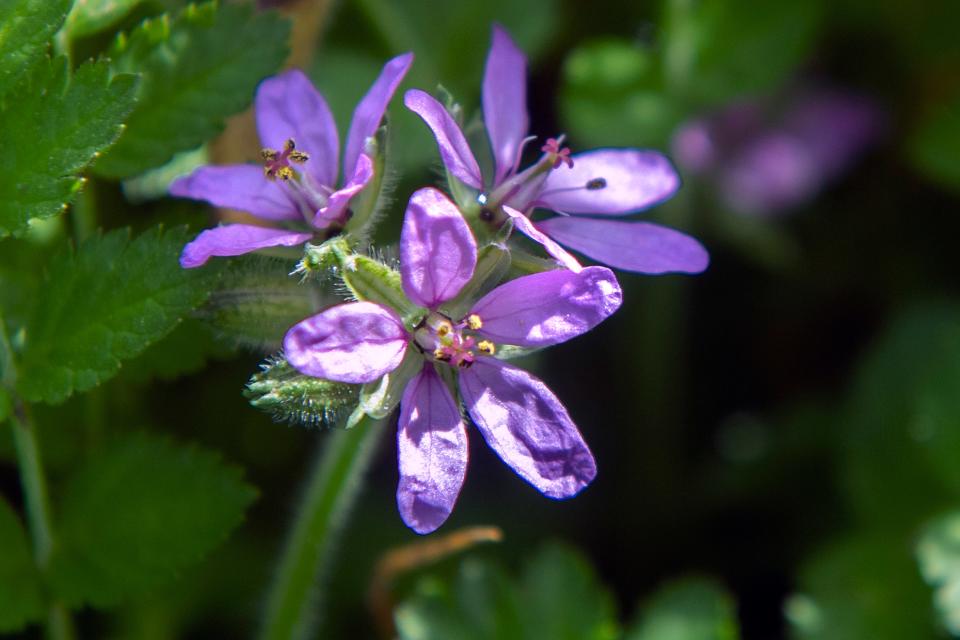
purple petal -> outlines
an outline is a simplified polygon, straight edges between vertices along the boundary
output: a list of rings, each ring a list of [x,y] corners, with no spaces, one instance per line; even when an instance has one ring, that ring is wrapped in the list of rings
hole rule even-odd
[[[434,308],[441,303],[455,297],[472,276],[476,265],[477,251],[475,239],[457,207],[441,192],[431,187],[417,190],[411,197],[406,210],[400,241],[400,258],[403,290],[413,302],[423,307]]]
[[[293,69],[263,81],[258,88],[255,100],[255,109],[258,133],[262,144],[269,149],[282,150],[287,139],[293,139],[298,149],[310,154],[303,168],[323,186],[335,185],[338,172],[337,160],[339,144],[335,121],[325,100],[302,71]]]
[[[546,235],[537,229],[531,221],[524,215],[511,207],[504,205],[503,210],[514,222],[515,227],[525,235],[542,245],[549,254],[566,268],[578,273],[584,268],[572,255]]]
[[[324,229],[332,223],[342,224],[346,222],[344,213],[348,206],[351,199],[361,191],[373,177],[374,170],[372,160],[365,154],[361,154],[356,163],[354,173],[344,187],[334,192],[329,196],[326,206],[319,210],[314,217],[313,224],[317,229]]]
[[[263,168],[255,165],[243,164],[223,166],[201,166],[188,176],[179,177],[172,182],[169,188],[169,193],[174,196],[206,201],[214,206],[245,211],[266,220],[301,220],[301,214],[296,206],[287,195],[279,183],[268,180],[264,175]]]
[[[392,59],[386,63],[380,75],[354,110],[344,155],[344,173],[354,171],[355,166],[365,146],[366,139],[374,135],[397,88],[413,63],[413,53],[406,53]]]
[[[622,301],[622,292],[614,275],[608,268],[592,266],[577,273],[567,270],[554,270],[517,278],[494,289],[475,304],[470,312],[479,315],[482,322],[481,334],[496,342],[535,348],[561,343],[590,330],[619,308]]]
[[[288,331],[284,339],[284,348],[288,362],[300,372],[311,376],[348,383],[364,383],[373,381],[396,368],[402,361],[409,337],[400,319],[392,310],[370,302],[356,302],[334,306],[295,325]]]
[[[449,172],[467,185],[482,190],[482,176],[477,162],[460,128],[443,106],[435,98],[420,90],[412,89],[406,92],[404,99],[404,105],[419,115],[433,132],[443,162]]]
[[[592,455],[565,408],[543,382],[528,373],[491,358],[483,357],[459,374],[459,386],[469,413],[488,444],[513,470],[547,496],[556,499],[572,497],[592,481],[596,474],[596,466]]]
[[[695,239],[678,231],[652,223],[594,219],[560,216],[536,223],[541,230],[560,242],[598,261],[618,269],[649,274],[660,274],[673,272],[688,273],[699,273],[705,270],[709,263],[709,256],[705,248]]]
[[[538,206],[567,213],[620,215],[641,210],[663,201],[674,194],[680,183],[678,175],[668,159],[658,152],[629,149],[605,149],[573,155],[573,168],[561,167],[549,173],[537,202]]]
[[[203,231],[192,241],[185,246],[180,257],[180,265],[185,268],[191,268],[203,265],[212,256],[235,256],[274,246],[298,246],[312,238],[312,234],[241,224],[232,224],[217,227]]]
[[[483,84],[482,97],[484,121],[490,140],[496,167],[495,183],[499,184],[514,167],[522,140],[526,136],[529,125],[526,107],[526,58],[502,27],[494,24],[492,42],[486,62]]]
[[[449,517],[463,484],[468,458],[468,444],[465,426],[458,407],[449,390],[434,370],[433,365],[427,364],[407,386],[402,397],[398,434],[398,457],[400,478],[397,493],[397,503],[403,521],[418,534],[426,534],[435,530]]]

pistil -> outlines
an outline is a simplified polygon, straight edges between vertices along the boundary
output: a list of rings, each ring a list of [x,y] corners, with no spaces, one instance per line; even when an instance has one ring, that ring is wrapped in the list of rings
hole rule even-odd
[[[430,353],[435,361],[447,363],[458,368],[467,368],[475,362],[478,352],[482,355],[493,356],[497,350],[494,343],[486,339],[478,341],[471,333],[482,328],[483,322],[479,315],[471,314],[460,322],[455,323],[441,313],[431,312],[413,335],[416,343],[425,353]]]

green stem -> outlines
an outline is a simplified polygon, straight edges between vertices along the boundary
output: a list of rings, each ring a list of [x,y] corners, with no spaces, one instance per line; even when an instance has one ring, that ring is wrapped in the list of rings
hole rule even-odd
[[[44,569],[47,565],[52,551],[53,541],[46,487],[35,430],[30,420],[27,405],[17,402],[11,420],[13,437],[18,460],[27,518],[32,539],[35,562],[39,568]]]
[[[0,313],[0,362],[3,366],[0,381],[13,398],[13,410],[9,417],[17,457],[29,532],[32,540],[35,563],[42,572],[47,568],[54,546],[54,541],[46,483],[35,428],[31,418],[29,405],[21,401],[15,394],[16,373],[12,349],[8,339],[3,318]],[[48,612],[46,628],[47,636],[54,640],[70,640],[74,637],[72,624],[69,613],[61,603],[52,601]]]
[[[347,515],[359,493],[362,478],[372,458],[383,421],[364,420],[353,428],[334,432],[327,437],[311,472],[306,489],[268,598],[265,619],[259,637],[264,640],[285,640],[307,637],[319,621],[317,601],[323,597],[323,591],[315,588],[329,569],[333,549],[345,524]]]

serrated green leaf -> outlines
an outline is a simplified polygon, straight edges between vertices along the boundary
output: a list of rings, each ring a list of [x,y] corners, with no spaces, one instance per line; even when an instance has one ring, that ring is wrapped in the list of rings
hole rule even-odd
[[[94,34],[117,22],[133,10],[133,9],[144,0],[75,0],[74,4],[66,21],[65,28],[71,39],[78,38]]]
[[[0,100],[7,94],[24,72],[32,67],[44,53],[49,41],[62,23],[70,7],[70,0],[4,0],[0,5]]]
[[[4,153],[0,154],[0,237],[23,230],[31,219],[52,217],[62,211],[83,184],[78,175],[97,155],[118,137],[124,119],[132,107],[136,78],[126,73],[110,78],[107,63],[85,63],[70,77],[65,59],[40,62],[27,82],[20,85],[0,114],[0,138],[3,142]]]
[[[109,606],[137,596],[177,577],[182,570],[200,561],[238,525],[257,491],[243,481],[241,469],[223,462],[218,454],[192,446],[175,445],[166,439],[140,433],[115,444],[88,459],[65,484],[67,488],[56,528],[60,545],[51,561],[50,581],[55,594],[73,607],[82,604]]]
[[[273,12],[255,12],[249,3],[219,5],[215,2],[189,6],[175,20],[165,16],[145,22],[128,36],[120,37],[112,53],[114,71],[142,73],[138,103],[120,140],[96,166],[97,174],[113,178],[129,177],[165,163],[177,152],[196,147],[219,132],[226,117],[239,111],[251,103],[257,83],[279,69],[287,53],[288,24]]]
[[[625,640],[736,640],[739,636],[734,602],[721,586],[706,578],[687,578],[670,584],[658,591],[643,609],[637,621],[625,635]]]
[[[197,319],[187,319],[179,325],[169,335],[153,344],[138,356],[124,364],[122,375],[125,380],[144,384],[154,379],[169,380],[200,371],[210,360],[229,357],[235,351],[214,337],[212,328]]]
[[[90,389],[115,374],[124,360],[135,356],[173,330],[184,316],[205,300],[216,278],[217,269],[188,270],[180,268],[177,258],[188,238],[184,228],[167,231],[153,229],[132,240],[128,230],[120,230],[89,239],[78,251],[67,250],[51,260],[44,287],[44,295],[39,298],[26,328],[26,343],[19,368],[18,387],[28,401],[61,402],[74,392]]]
[[[936,519],[926,527],[916,546],[916,554],[922,576],[930,586],[934,588],[934,601],[946,629],[954,636],[960,636],[960,513],[954,512]]]
[[[27,623],[40,619],[44,611],[44,604],[41,593],[39,580],[25,532],[19,519],[7,502],[0,497],[0,559],[0,632],[12,632],[23,628]]]
[[[282,357],[276,356],[270,358],[261,365],[261,371],[250,378],[244,392],[251,405],[269,413],[277,420],[299,423],[309,426],[334,423],[339,415],[357,403],[358,386],[306,376],[298,372]]]

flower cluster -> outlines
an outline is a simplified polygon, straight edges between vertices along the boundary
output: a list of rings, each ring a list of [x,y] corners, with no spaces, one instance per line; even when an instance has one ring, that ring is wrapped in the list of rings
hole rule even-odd
[[[652,223],[617,219],[666,200],[677,190],[680,180],[666,156],[649,150],[607,149],[572,154],[561,136],[544,141],[539,160],[521,170],[523,150],[529,142],[525,92],[526,60],[504,30],[495,26],[483,80],[482,109],[494,165],[484,172],[452,113],[428,93],[412,88],[403,100],[431,129],[448,175],[449,196],[434,188],[419,189],[408,200],[399,243],[399,272],[356,252],[360,242],[352,221],[375,206],[382,184],[382,146],[376,142],[387,105],[413,61],[410,53],[392,59],[355,110],[344,154],[342,187],[337,188],[338,137],[326,102],[299,70],[263,81],[256,95],[257,125],[263,148],[260,166],[203,167],[172,184],[171,193],[249,212],[273,226],[231,224],[206,230],[184,248],[180,264],[190,269],[215,256],[233,256],[269,247],[306,245],[299,271],[308,273],[331,265],[357,299],[332,306],[292,326],[283,341],[285,359],[300,373],[334,382],[393,389],[376,409],[383,416],[399,404],[398,450],[400,478],[396,497],[402,520],[417,533],[432,532],[448,518],[464,481],[467,462],[467,416],[502,461],[546,496],[559,499],[577,495],[597,475],[594,458],[564,406],[540,379],[508,363],[508,355],[559,344],[589,331],[619,308],[623,297],[615,275],[605,266],[583,266],[564,246],[613,267],[642,273],[699,272],[707,266],[708,256],[696,239]],[[553,261],[522,261],[527,269],[488,268],[484,255],[511,257],[522,250],[511,244],[514,229],[542,245]],[[351,285],[351,266],[362,259],[379,265],[369,292]],[[543,220],[533,217],[539,209],[558,214]],[[367,410],[361,394],[360,414]]]

